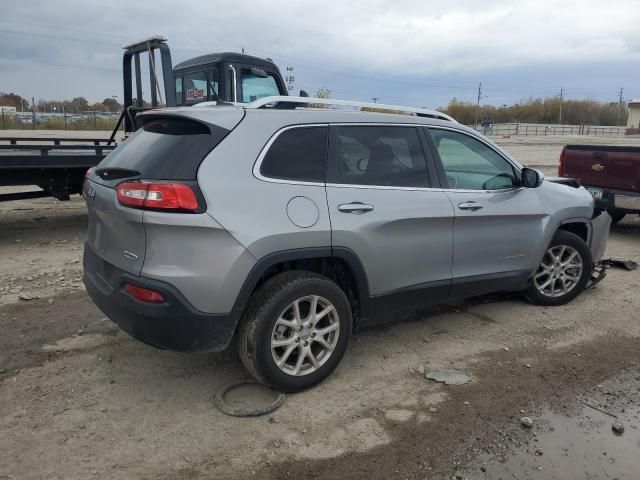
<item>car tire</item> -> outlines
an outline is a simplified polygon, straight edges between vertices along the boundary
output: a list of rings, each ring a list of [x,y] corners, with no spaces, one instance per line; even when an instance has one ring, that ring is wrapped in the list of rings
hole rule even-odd
[[[253,377],[278,391],[287,392],[302,391],[319,383],[332,373],[339,363],[347,349],[352,329],[352,317],[350,304],[343,290],[335,283],[326,277],[312,272],[288,271],[277,275],[266,281],[253,295],[242,318],[238,338],[238,350],[242,363]]]
[[[530,285],[524,293],[528,300],[537,305],[553,306],[562,305],[570,302],[578,296],[585,288],[591,276],[593,269],[593,261],[589,247],[583,239],[576,235],[567,231],[559,230],[555,234],[531,280]]]
[[[626,215],[626,213],[622,211],[614,209],[612,209],[607,212],[610,216],[612,220],[612,224],[616,224],[623,220]]]

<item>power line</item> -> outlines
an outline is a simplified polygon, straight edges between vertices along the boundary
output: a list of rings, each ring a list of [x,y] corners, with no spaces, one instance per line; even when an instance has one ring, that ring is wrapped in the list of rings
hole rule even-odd
[[[260,49],[256,49],[262,56],[273,56],[277,58],[293,60],[296,64],[307,69],[329,73],[333,75],[376,82],[383,82],[389,84],[408,85],[425,88],[470,91],[471,81],[459,81],[457,86],[450,83],[445,85],[441,84],[404,80],[391,77],[378,77],[346,72],[342,70],[337,70],[320,63],[311,62],[286,55],[282,55],[275,52],[265,52]],[[57,35],[49,33],[0,30],[1,33],[27,35],[58,39],[73,42],[83,42],[113,46],[119,45],[117,43],[92,39],[81,39]],[[64,27],[65,32],[77,33],[82,35],[97,36],[117,39],[121,41],[128,41],[132,37],[85,30],[71,29]],[[494,92],[521,91],[527,89],[524,85],[511,85],[497,84],[485,86],[485,90]],[[58,31],[61,27],[9,19],[1,19],[0,23],[15,24]],[[121,71],[119,70],[85,65],[84,66],[55,62],[38,60],[39,63],[77,68],[111,71]],[[177,50],[183,49],[205,52],[203,45],[177,41],[170,43],[181,48]],[[205,48],[229,48],[233,50],[233,46],[217,46],[209,45]],[[541,86],[541,84],[537,84],[527,87],[533,91]],[[12,59],[5,57],[5,61]]]
[[[260,49],[250,49],[259,53],[264,56],[273,56],[294,61],[298,65],[304,66],[311,70],[322,71],[336,75],[382,82],[388,82],[432,88],[461,89],[466,90],[469,86],[453,85],[427,84],[423,82],[393,79],[390,77],[375,77],[358,74],[348,73],[338,70],[334,70],[325,66],[326,65],[305,61],[301,61],[297,58],[275,52],[266,52]],[[92,43],[108,45],[117,45],[114,43],[101,42],[93,40],[81,40],[74,38],[64,37],[57,35],[34,32],[10,31],[4,31],[10,33],[39,36],[77,42],[80,41],[87,41]],[[85,35],[98,35],[121,39],[127,41],[131,39],[128,37],[65,28],[65,31],[79,33]],[[0,22],[7,23],[16,23],[39,28],[58,29],[50,25],[37,24],[26,22],[4,20],[0,20]],[[176,41],[172,41],[171,44],[186,47],[203,52],[203,46],[191,43]],[[231,46],[209,46],[209,48],[228,48]]]

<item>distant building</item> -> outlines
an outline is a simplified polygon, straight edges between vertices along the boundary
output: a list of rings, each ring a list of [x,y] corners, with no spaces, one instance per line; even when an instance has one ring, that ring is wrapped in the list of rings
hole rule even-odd
[[[633,99],[628,104],[628,109],[629,113],[628,117],[627,128],[636,128],[634,129],[640,128],[640,99]]]
[[[0,104],[0,114],[3,115],[13,117],[16,115],[16,111],[17,111],[16,107],[12,106],[1,106]]]

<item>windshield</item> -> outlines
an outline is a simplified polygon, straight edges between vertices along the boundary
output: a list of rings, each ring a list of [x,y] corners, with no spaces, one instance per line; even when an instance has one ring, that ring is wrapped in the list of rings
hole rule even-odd
[[[265,77],[260,77],[249,74],[243,74],[242,79],[242,101],[248,103],[267,96],[276,96],[280,94],[276,80],[272,75]]]

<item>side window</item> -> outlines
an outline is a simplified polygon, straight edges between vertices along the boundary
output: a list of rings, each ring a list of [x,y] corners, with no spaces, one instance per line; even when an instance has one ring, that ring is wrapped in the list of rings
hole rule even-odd
[[[335,158],[333,158],[327,180],[329,183],[406,187],[428,187],[428,178],[424,153],[417,129],[413,127],[377,126],[337,126]]]
[[[213,101],[218,99],[219,85],[219,72],[217,68],[212,68],[208,73],[209,86],[208,97],[208,101]]]
[[[271,145],[260,166],[260,172],[263,176],[278,179],[317,182],[324,182],[327,152],[328,132],[328,127],[301,127],[286,130],[279,135]]]
[[[183,78],[183,88],[185,92],[185,104],[191,104],[204,101],[207,90],[207,81],[203,71],[202,71],[185,74]]]
[[[450,189],[481,190],[492,190],[512,188],[518,185],[514,169],[506,160],[485,144],[467,135],[447,130],[429,129],[443,166]]]
[[[182,85],[182,77],[176,77],[175,80],[176,105],[181,105],[183,102],[183,98],[182,94],[183,90]]]
[[[242,88],[242,102],[248,103],[264,97],[281,95],[280,94],[275,78],[271,75],[263,78],[247,73],[242,73],[242,78],[241,82]]]

